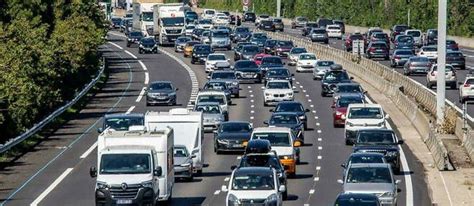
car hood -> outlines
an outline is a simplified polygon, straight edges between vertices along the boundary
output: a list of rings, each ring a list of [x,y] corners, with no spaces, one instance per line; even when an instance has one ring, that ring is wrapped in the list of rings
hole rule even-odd
[[[174,162],[174,165],[180,166],[179,165],[192,162],[190,158],[188,157],[175,157],[173,158]]]
[[[241,132],[243,133],[236,133],[222,132],[224,133],[219,133],[218,136],[219,139],[226,139],[237,140],[241,140],[246,139],[246,140],[250,139],[251,133]]]
[[[388,192],[392,192],[394,191],[393,184],[389,183],[345,183],[343,186],[343,191],[346,193],[357,193],[374,194],[378,194]]]

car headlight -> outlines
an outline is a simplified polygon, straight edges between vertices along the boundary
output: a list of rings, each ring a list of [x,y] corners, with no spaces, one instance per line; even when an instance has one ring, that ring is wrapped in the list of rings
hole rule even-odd
[[[151,181],[145,181],[147,182],[143,182],[141,183],[142,187],[154,188],[153,187],[153,182]]]
[[[393,197],[394,195],[394,193],[392,192],[386,192],[381,195],[379,196],[382,197]]]
[[[277,203],[278,201],[278,196],[275,194],[270,195],[269,197],[267,197],[266,201],[265,201],[267,205],[272,205]]]
[[[229,206],[237,206],[241,204],[240,200],[234,195],[232,194],[231,193],[228,197],[228,202],[227,202]]]
[[[106,189],[110,187],[107,183],[98,181],[96,184],[96,187],[99,189]]]

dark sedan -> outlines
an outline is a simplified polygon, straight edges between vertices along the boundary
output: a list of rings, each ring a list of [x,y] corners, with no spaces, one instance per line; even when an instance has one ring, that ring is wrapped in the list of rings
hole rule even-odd
[[[146,102],[147,106],[159,104],[176,105],[177,101],[177,97],[176,92],[179,89],[174,87],[172,83],[168,81],[154,81],[156,82],[152,82],[146,90]]]
[[[278,41],[276,45],[275,46],[275,55],[285,58],[288,57],[289,53],[294,46],[294,45],[292,41]]]
[[[304,126],[303,122],[299,119],[299,115],[295,112],[274,112],[268,121],[264,121],[264,124],[266,124],[269,126],[281,127],[285,127],[289,128],[294,132],[296,139],[300,141],[304,144]]]
[[[220,124],[219,128],[215,131],[214,136],[214,152],[219,153],[223,151],[245,151],[245,145],[249,140],[251,136],[252,130],[253,132],[252,124],[248,122],[240,121],[227,121],[229,122],[224,122]]]
[[[236,62],[235,61],[234,67],[235,73],[237,77],[237,79],[241,82],[245,82],[252,81],[256,83],[261,83],[262,79],[262,74],[261,70],[257,64],[254,61],[250,60],[241,60]]]
[[[305,129],[307,129],[307,117],[306,113],[311,111],[309,109],[305,109],[303,105],[299,102],[293,101],[282,101],[284,102],[280,102],[276,105],[275,109],[271,109],[270,112],[292,112],[297,114],[300,120],[301,122],[302,120]]]
[[[464,70],[466,69],[466,65],[465,63],[466,61],[464,55],[459,51],[448,51],[446,54],[446,64],[450,64],[451,65],[455,68],[462,69],[460,70]]]

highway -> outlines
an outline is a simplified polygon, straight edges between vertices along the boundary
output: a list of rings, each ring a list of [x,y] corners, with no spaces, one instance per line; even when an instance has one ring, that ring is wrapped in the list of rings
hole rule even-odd
[[[48,156],[40,157],[44,163],[27,177],[22,177],[19,186],[10,190],[8,197],[2,197],[4,205],[94,205],[94,192],[95,180],[89,176],[89,168],[96,165],[97,153],[95,145],[98,134],[96,130],[99,126],[104,112],[80,113],[82,118],[88,120],[77,125],[73,120],[53,134],[51,138],[61,135],[61,132],[70,132],[62,150]],[[295,75],[294,85],[299,89],[295,99],[301,102],[312,112],[308,115],[310,128],[305,132],[306,144],[301,149],[302,163],[297,166],[297,174],[295,178],[290,179],[288,184],[289,198],[283,205],[331,205],[341,189],[341,185],[336,181],[342,177],[341,165],[351,152],[351,147],[344,144],[343,128],[334,128],[332,124],[332,111],[330,107],[333,98],[320,96],[320,82],[312,80],[311,73],[296,73],[294,67],[288,67]],[[207,80],[203,65],[191,65],[190,59],[184,58],[172,48],[163,48],[159,54],[138,54],[138,48],[127,48],[124,36],[117,32],[110,32],[105,54],[111,62],[109,69],[111,73],[109,81],[101,94],[93,98],[92,104],[96,105],[97,109],[109,113],[126,112],[166,111],[173,107],[163,106],[147,107],[141,92],[148,83],[157,80],[170,80],[178,89],[178,107],[187,107],[192,91],[193,86],[188,69],[194,73],[201,87]],[[205,162],[209,166],[204,168],[203,175],[195,178],[193,182],[176,182],[173,191],[172,205],[225,205],[225,193],[220,191],[221,186],[227,184],[231,173],[230,167],[238,163],[240,154],[228,154],[216,155],[213,151],[212,133],[207,133],[203,140]],[[233,100],[233,104],[230,108],[230,119],[251,121],[255,127],[264,126],[263,121],[270,117],[269,107],[263,107],[263,93],[260,84],[241,84],[241,97]],[[403,168],[404,174],[395,176],[402,181],[398,205],[430,205],[430,202],[422,168],[406,146],[402,146],[410,169]],[[331,46],[341,48],[342,41],[331,41]],[[448,97],[452,98],[457,97],[455,91],[448,91]],[[407,176],[411,177],[411,187],[406,188]],[[223,51],[232,60],[232,51]],[[414,198],[407,200],[407,193]],[[422,81],[421,77],[415,79]],[[168,54],[175,56],[171,58]]]

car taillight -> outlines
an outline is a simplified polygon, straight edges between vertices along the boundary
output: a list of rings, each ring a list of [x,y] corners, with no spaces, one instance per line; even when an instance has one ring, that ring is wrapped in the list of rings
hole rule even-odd
[[[470,87],[470,84],[465,84],[462,86],[466,87]]]

